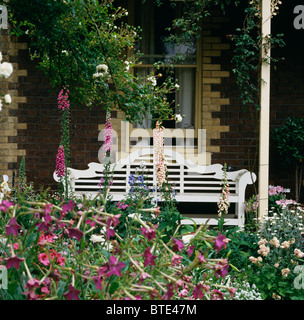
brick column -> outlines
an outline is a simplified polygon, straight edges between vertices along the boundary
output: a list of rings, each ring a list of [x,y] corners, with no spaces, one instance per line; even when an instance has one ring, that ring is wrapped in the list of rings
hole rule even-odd
[[[15,37],[11,37],[7,31],[1,30],[1,50],[3,57],[3,62],[11,62],[14,68],[11,76],[7,79],[0,79],[0,86],[1,94],[10,94],[12,98],[12,103],[9,105],[3,104],[0,114],[0,181],[2,181],[2,175],[5,174],[9,176],[9,185],[12,186],[13,178],[13,170],[17,173],[19,157],[26,155],[26,151],[22,149],[18,149],[17,138],[17,133],[19,129],[26,129],[27,125],[24,123],[18,123],[17,111],[19,103],[25,103],[27,98],[18,95],[18,80],[19,76],[25,76],[28,71],[19,69],[17,59],[19,50],[26,49],[28,44],[24,43],[18,43]]]
[[[230,49],[229,44],[223,43],[221,37],[213,35],[211,30],[220,26],[214,22],[224,22],[222,21],[209,21],[214,23],[206,24],[203,33],[203,49],[202,70],[203,68],[202,77],[202,128],[206,130],[206,151],[213,153],[220,152],[220,146],[216,145],[211,145],[211,139],[220,139],[221,133],[229,131],[229,126],[225,126],[221,124],[221,119],[215,116],[216,112],[220,112],[222,105],[229,105],[230,102],[228,98],[221,98],[221,92],[213,90],[212,85],[221,83],[221,79],[228,77],[230,75],[228,71],[222,70],[221,64],[213,62],[213,58],[220,57],[222,51]],[[218,18],[209,18],[213,20]]]

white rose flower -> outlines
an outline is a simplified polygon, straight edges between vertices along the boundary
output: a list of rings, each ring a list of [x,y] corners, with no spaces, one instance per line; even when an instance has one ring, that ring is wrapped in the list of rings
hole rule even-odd
[[[3,99],[5,100],[3,101],[7,104],[11,104],[12,100],[10,94],[6,94]]]
[[[156,81],[155,77],[151,76],[152,77],[147,78],[147,80],[150,84],[151,83],[152,86],[156,86],[157,85],[157,81]]]
[[[101,76],[103,74],[99,73],[94,73],[93,75],[93,79],[95,79]]]
[[[175,88],[177,88],[177,89],[181,87],[177,84],[175,84]]]
[[[100,64],[98,65],[97,65],[96,70],[99,74],[99,72],[103,73],[107,73],[108,69],[108,66],[104,64]]]
[[[11,75],[13,71],[13,67],[11,63],[6,62],[2,62],[4,63],[0,64],[0,78],[7,78]]]
[[[177,123],[182,122],[182,118],[183,119],[181,115],[180,114],[176,114],[175,117],[175,119]]]

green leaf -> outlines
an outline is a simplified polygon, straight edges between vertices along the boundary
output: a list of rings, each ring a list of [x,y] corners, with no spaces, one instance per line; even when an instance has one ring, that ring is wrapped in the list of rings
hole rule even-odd
[[[111,295],[114,294],[114,293],[117,289],[119,287],[119,283],[117,282],[113,282],[110,287],[109,292]]]

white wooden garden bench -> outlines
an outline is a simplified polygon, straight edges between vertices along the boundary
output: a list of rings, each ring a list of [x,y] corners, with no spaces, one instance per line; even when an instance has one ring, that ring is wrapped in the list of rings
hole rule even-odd
[[[204,166],[195,164],[188,160],[185,160],[182,155],[170,149],[165,148],[164,150],[167,166],[169,181],[174,185],[175,197],[178,203],[218,203],[221,192],[221,183],[223,176],[223,166],[219,164],[215,164]],[[125,159],[120,160],[110,166],[114,171],[114,176],[113,183],[111,187],[111,193],[113,201],[118,201],[122,200],[129,189],[128,180],[129,176],[143,163],[145,164],[145,180],[152,187],[157,185],[156,176],[154,168],[154,163],[153,148],[148,147],[132,153]],[[229,184],[229,202],[235,204],[234,214],[225,215],[225,223],[228,225],[237,225],[240,227],[244,227],[244,206],[246,186],[255,182],[257,176],[245,169],[226,173]],[[88,164],[89,169],[81,170],[68,168],[71,190],[74,195],[79,196],[87,195],[85,197],[96,196],[100,191],[99,182],[103,175],[104,165],[100,163],[93,162]],[[182,224],[193,224],[193,220],[198,224],[204,223],[208,220],[208,224],[217,224],[217,212],[212,212],[212,215],[205,215],[195,211],[190,217],[191,219],[183,220]],[[54,178],[57,182],[59,180],[54,172]]]

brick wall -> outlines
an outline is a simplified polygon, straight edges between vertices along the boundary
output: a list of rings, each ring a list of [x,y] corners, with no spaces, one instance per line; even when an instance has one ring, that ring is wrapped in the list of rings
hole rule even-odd
[[[10,185],[13,181],[14,169],[16,166],[20,157],[26,154],[26,150],[18,145],[18,131],[27,128],[27,123],[18,118],[18,109],[20,104],[26,102],[26,98],[18,89],[18,84],[21,77],[27,74],[27,70],[19,64],[19,52],[27,47],[27,43],[17,42],[16,38],[9,36],[7,30],[2,30],[1,39],[1,50],[3,58],[3,62],[8,62],[12,63],[14,69],[12,75],[7,79],[0,79],[1,94],[10,94],[12,98],[12,103],[8,105],[7,104],[3,104],[0,114],[0,175],[7,174],[10,179]]]
[[[48,81],[40,70],[36,68],[36,63],[30,60],[25,39],[16,40],[2,33],[1,43],[4,60],[12,62],[14,67],[14,74],[6,81],[1,81],[1,88],[12,95],[13,103],[8,106],[4,106],[0,116],[0,174],[9,174],[12,183],[13,171],[17,177],[21,157],[25,154],[27,180],[35,182],[35,187],[45,186],[55,189],[56,185],[52,177],[55,167],[55,160],[60,138],[59,112],[57,106],[57,92],[52,92]],[[237,19],[229,19],[229,13],[227,16],[215,15],[205,20],[203,25],[202,90],[202,128],[207,129],[207,151],[212,153],[211,163],[226,163],[235,169],[248,168],[258,172],[258,167],[252,167],[257,155],[258,138],[256,133],[257,123],[248,110],[243,112],[238,99],[238,91],[232,69],[231,61],[232,55],[231,44],[225,35],[233,33],[238,24]],[[284,53],[287,60],[278,64],[278,69],[272,71],[271,104],[271,127],[280,126],[288,115],[303,117],[304,68],[302,48],[299,53],[297,39],[292,37],[294,30],[288,30],[290,42],[284,52],[273,52],[278,55]],[[97,139],[105,121],[105,112],[98,108],[90,110],[73,105],[71,109],[71,167],[85,169],[88,163],[94,161],[98,162],[98,151],[103,143]],[[271,151],[270,175],[271,183],[293,188],[293,178],[290,172],[279,166]],[[115,111],[112,115],[114,125],[119,131],[122,114]]]
[[[231,63],[232,51],[227,49],[230,43],[225,34],[233,34],[236,27],[241,27],[240,19],[237,15],[229,19],[214,16],[208,19],[203,32],[218,42],[218,47],[223,49],[220,53],[216,52],[208,60],[212,67],[225,72],[220,79],[212,79],[208,86],[203,85],[203,96],[208,95],[207,105],[203,105],[203,113],[211,111],[211,117],[217,123],[211,124],[211,130],[217,129],[216,134],[209,133],[211,138],[210,143],[213,152],[212,157],[212,163],[226,163],[235,169],[246,168],[251,169],[258,173],[258,114],[247,106],[245,112],[238,99],[238,90],[233,72]],[[293,12],[294,2],[282,4],[279,16],[272,20],[272,30],[273,34],[283,33],[286,47],[281,49],[277,48],[272,50],[272,56],[278,58],[284,57],[284,60],[280,60],[271,72],[270,131],[282,125],[288,116],[304,117],[304,43],[299,39],[303,39],[304,30],[296,31],[293,27]],[[277,157],[274,148],[270,144],[270,184],[279,185],[290,188],[292,192],[291,197],[293,197],[294,182],[293,169],[282,166]],[[220,98],[221,103],[213,110],[211,96]],[[216,127],[220,119],[220,127]],[[211,74],[203,73],[206,77]]]
[[[28,53],[26,39],[19,39],[19,42],[7,36],[5,44],[2,35],[2,49],[6,45],[8,49],[4,59],[13,63],[14,71],[12,76],[7,83],[2,85],[7,86],[12,97],[13,103],[4,107],[1,113],[0,142],[0,174],[8,174],[10,178],[10,186],[12,186],[13,175],[15,175],[15,186],[18,182],[18,172],[21,159],[25,154],[27,182],[34,182],[35,188],[45,187],[56,190],[56,184],[53,178],[57,149],[61,138],[60,115],[57,105],[57,97],[58,93],[53,91],[42,71],[37,68],[37,63],[31,60]],[[98,161],[98,151],[101,145],[98,139],[99,125],[105,122],[105,112],[98,108],[86,109],[80,106],[71,105],[70,137],[71,153],[71,166],[80,169],[86,169],[89,162]]]

